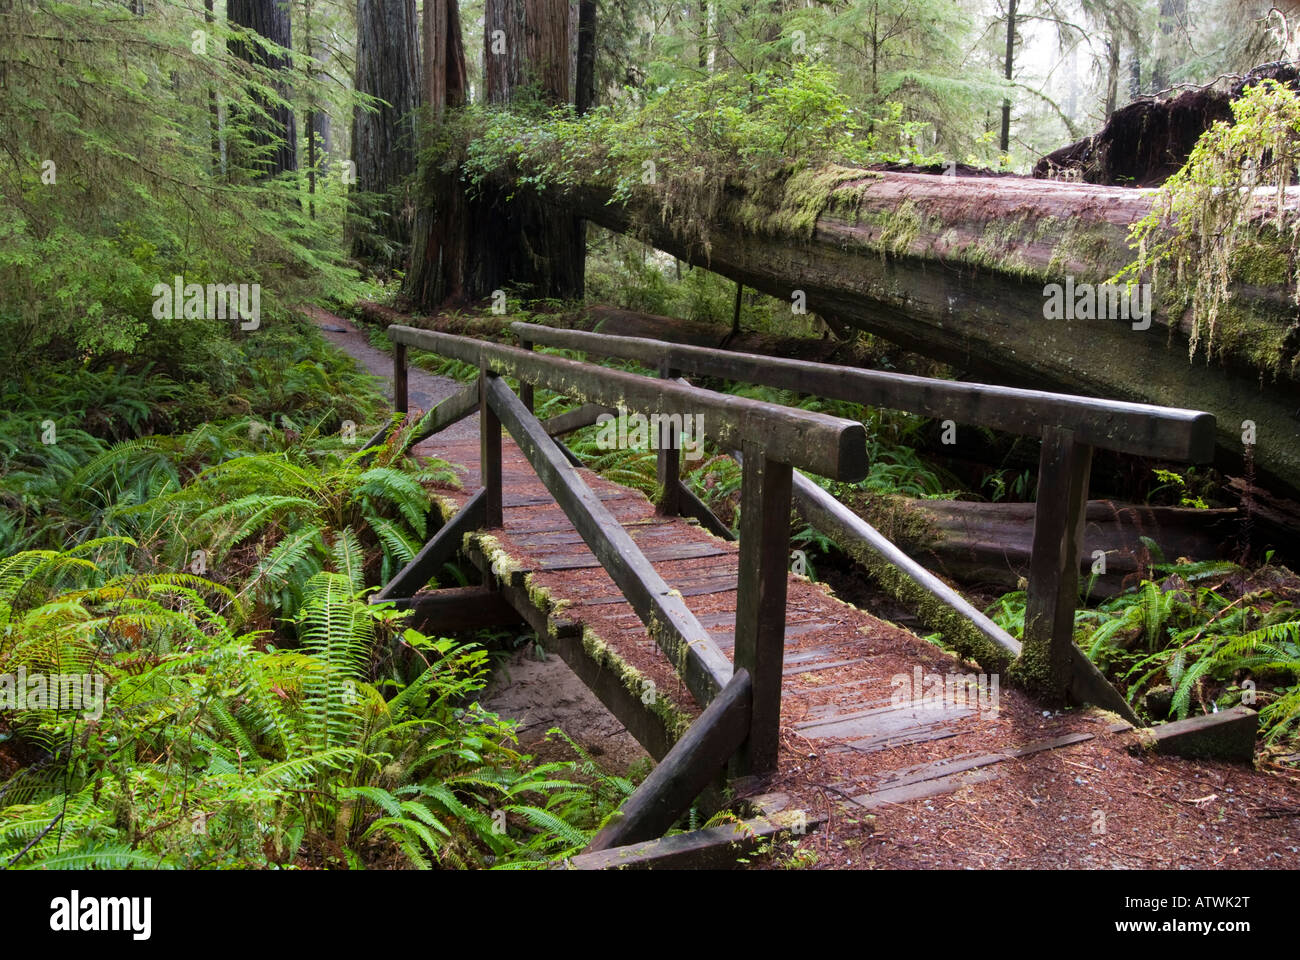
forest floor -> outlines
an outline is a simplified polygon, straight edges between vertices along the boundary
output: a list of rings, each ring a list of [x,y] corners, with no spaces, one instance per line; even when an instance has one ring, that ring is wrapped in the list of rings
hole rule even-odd
[[[530,645],[519,648],[500,664],[479,699],[485,709],[518,721],[519,747],[542,761],[573,760],[573,751],[561,740],[546,737],[549,730],[558,726],[611,771],[623,775],[635,762],[649,758],[645,750],[559,657],[551,652],[538,659]],[[384,379],[386,395],[391,397],[392,355],[372,346],[366,334],[350,321],[311,307],[305,310],[322,330],[322,335],[355,359],[367,372]],[[411,366],[408,376],[408,399],[412,408],[427,410],[463,387],[456,381]],[[478,442],[478,419],[476,414],[448,427],[440,437]]]
[[[1134,754],[1132,733],[1111,733],[1107,717],[1090,711],[1041,711],[1019,691],[1003,689],[1000,716],[950,717],[940,723],[963,727],[960,735],[884,744],[861,739],[883,709],[874,703],[847,701],[845,690],[823,704],[817,695],[866,681],[837,676],[833,669],[806,673],[806,702],[791,694],[790,663],[806,640],[787,639],[787,701],[784,706],[780,773],[763,789],[787,794],[789,808],[803,809],[820,828],[757,864],[831,868],[1293,868],[1300,864],[1300,780],[1290,773],[1266,773],[1243,766]],[[555,760],[563,755],[541,738],[556,725],[585,746],[598,748],[601,761],[620,774],[644,751],[556,655],[541,661],[516,653],[485,695],[484,706],[522,722],[521,743],[531,752]],[[849,608],[840,608],[859,634],[841,639],[858,645],[876,680],[920,662],[941,671],[942,652],[899,627]],[[326,336],[378,377],[391,378],[391,360],[347,320],[313,311]],[[412,367],[409,388],[412,407],[427,408],[460,386]],[[439,437],[450,448],[471,449],[477,421],[467,419]],[[824,681],[847,680],[815,690],[814,675]]]

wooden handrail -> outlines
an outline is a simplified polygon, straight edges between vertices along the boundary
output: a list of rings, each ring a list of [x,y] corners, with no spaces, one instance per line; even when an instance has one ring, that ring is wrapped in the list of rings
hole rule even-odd
[[[591,403],[631,410],[648,416],[703,415],[705,430],[719,445],[737,447],[758,443],[771,459],[830,478],[848,481],[860,480],[867,474],[866,433],[860,422],[800,410],[629,373],[470,338],[396,325],[387,328],[389,337],[399,347],[417,347],[473,364],[491,373],[506,375]]]
[[[861,404],[903,410],[923,416],[1035,436],[1052,427],[1069,430],[1076,441],[1089,446],[1181,462],[1208,462],[1213,457],[1215,417],[1206,412],[992,385],[954,381],[671,343],[652,339],[560,329],[516,321],[512,332],[530,344],[577,350],[656,366],[663,364],[687,374],[741,381]]]
[[[686,684],[700,704],[708,704],[732,678],[732,665],[679,595],[668,586],[626,531],[558,450],[543,426],[498,376],[484,376],[484,400],[518,445],[540,479],[594,555],[626,597],[668,659],[680,669]]]
[[[1005,652],[1031,653],[1032,669],[1023,672],[1025,679],[1049,697],[1069,694],[1115,709],[1126,704],[1072,642],[1083,516],[1093,447],[1186,462],[1203,462],[1213,458],[1215,417],[1205,412],[997,386],[950,381],[670,343],[651,339],[557,329],[538,324],[514,323],[511,330],[525,342],[638,361],[669,371],[741,381],[872,406],[881,406],[1039,437],[1043,440],[1022,651],[987,631],[986,617],[971,617],[970,605],[933,591],[933,583],[922,577],[921,587],[964,617]],[[824,533],[846,535],[826,510],[808,518]]]

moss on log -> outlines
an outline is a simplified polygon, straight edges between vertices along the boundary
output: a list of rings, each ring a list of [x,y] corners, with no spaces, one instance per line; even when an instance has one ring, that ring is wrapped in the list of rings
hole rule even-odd
[[[635,233],[661,249],[786,301],[803,290],[808,310],[884,337],[908,350],[951,364],[961,375],[994,382],[1210,411],[1217,416],[1220,465],[1235,470],[1241,465],[1243,421],[1256,425],[1255,467],[1261,476],[1291,491],[1300,491],[1300,378],[1297,368],[1300,334],[1288,285],[1279,282],[1290,253],[1279,238],[1260,237],[1241,260],[1227,324],[1211,361],[1188,359],[1187,338],[1192,319],[1179,311],[1187,292],[1174,285],[1154,291],[1152,323],[1142,330],[1129,320],[1045,319],[1045,287],[1073,277],[1076,283],[1104,283],[1132,259],[1127,240],[1129,225],[1149,211],[1153,191],[1009,178],[937,176],[834,168],[779,176],[757,184],[730,184],[704,230],[691,218],[664,218],[650,186],[617,204],[600,183],[552,188],[548,200],[612,230]]]

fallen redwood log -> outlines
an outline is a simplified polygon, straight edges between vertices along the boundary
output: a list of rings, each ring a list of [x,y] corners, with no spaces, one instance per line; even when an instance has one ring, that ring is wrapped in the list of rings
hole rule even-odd
[[[627,203],[612,202],[612,189],[600,183],[578,183],[548,189],[548,201],[614,231],[634,233],[661,249],[786,301],[805,301],[807,310],[874,333],[911,351],[951,364],[962,378],[1209,411],[1218,417],[1218,463],[1239,473],[1244,420],[1256,425],[1255,467],[1262,480],[1300,492],[1300,367],[1293,369],[1300,338],[1284,270],[1238,286],[1226,312],[1214,362],[1188,359],[1187,338],[1192,318],[1168,313],[1171,291],[1155,290],[1153,320],[1145,330],[1130,320],[1045,319],[1046,286],[1071,278],[1079,284],[1104,282],[1133,256],[1127,245],[1128,226],[1149,211],[1153,191],[1013,178],[955,177],[831,168],[777,179],[760,187],[730,184],[701,227],[696,217],[665,217],[651,187],[638,189]]]
[[[1153,560],[1173,562],[1180,558],[1203,560],[1220,558],[1225,546],[1235,540],[1240,522],[1240,511],[1231,508],[1206,510],[1126,504],[1105,500],[1090,500],[1087,505],[1080,573],[1083,585],[1090,581],[1098,550],[1104,555],[1104,572],[1097,575],[1092,592],[1093,597],[1109,597],[1137,584],[1141,578],[1153,576],[1150,565]],[[1013,589],[1028,575],[1033,531],[1034,503],[992,503],[934,500],[906,500],[903,509],[913,517],[896,527],[902,549],[933,571],[957,582]],[[1148,538],[1159,548],[1156,557],[1141,538]]]
[[[715,324],[618,308],[601,304],[584,304],[581,310],[546,316],[547,325],[627,336],[645,337],[696,346],[717,347],[737,351],[852,366],[877,367],[885,351],[879,346],[872,347],[860,341],[846,341],[828,336],[824,338],[781,336],[753,330],[743,330],[735,337]],[[513,344],[516,338],[510,327],[518,318],[512,315],[480,317],[456,312],[420,317],[371,301],[358,301],[355,306],[366,320],[382,327],[398,324]],[[915,355],[889,350],[889,369],[922,376],[943,376],[947,370],[940,364]]]

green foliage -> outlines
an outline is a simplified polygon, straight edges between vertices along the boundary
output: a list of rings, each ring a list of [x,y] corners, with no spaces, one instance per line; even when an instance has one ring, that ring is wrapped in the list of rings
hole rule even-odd
[[[460,168],[471,186],[507,179],[521,188],[560,189],[577,184],[604,186],[614,202],[626,202],[643,223],[668,223],[676,233],[708,248],[709,226],[723,203],[728,185],[745,184],[756,190],[778,189],[794,174],[834,163],[861,164],[885,160],[934,161],[914,148],[917,130],[895,110],[863,116],[839,90],[836,74],[824,65],[801,60],[787,70],[762,70],[746,74],[721,73],[668,83],[641,99],[625,98],[576,118],[566,106],[541,114],[514,106],[512,110],[469,107],[444,126],[427,151],[426,160],[435,170]],[[814,202],[800,195],[797,205]],[[791,216],[806,216],[806,211],[792,210]]]
[[[0,672],[93,672],[106,679],[102,715],[89,722],[73,711],[35,710],[19,714],[14,733],[48,751],[48,759],[26,767],[0,786],[0,862],[18,867],[413,866],[535,865],[579,849],[632,784],[604,774],[579,750],[581,762],[534,765],[511,749],[513,728],[468,699],[484,685],[488,654],[476,645],[436,639],[402,627],[394,611],[355,599],[354,578],[345,572],[320,572],[310,579],[298,617],[299,649],[279,649],[253,634],[236,635],[208,600],[231,595],[217,584],[186,574],[106,579],[96,562],[70,552],[21,553],[0,562],[0,626],[8,640],[0,653]],[[394,643],[414,664],[410,680],[376,673],[377,652]],[[339,547],[335,561],[346,571],[353,544]]]
[[[1300,583],[1289,570],[1266,565],[1250,573],[1235,564],[1218,561],[1168,563],[1150,540],[1151,574],[1164,579],[1143,579],[1138,586],[1101,603],[1097,608],[1076,610],[1076,641],[1103,670],[1127,685],[1129,698],[1139,710],[1152,701],[1143,696],[1165,686],[1169,691],[1167,712],[1158,711],[1151,719],[1186,718],[1197,704],[1204,713],[1244,701],[1260,707],[1261,724],[1267,743],[1295,737],[1300,710]],[[985,613],[1015,637],[1022,634],[1026,595],[1019,591],[1001,596]]]
[[[318,178],[308,205],[306,170],[271,179],[260,175],[257,141],[268,128],[256,100],[288,85],[305,95],[325,85],[310,75],[246,64],[227,49],[234,33],[221,16],[209,24],[182,0],[151,1],[146,16],[124,15],[120,4],[28,0],[11,6],[0,20],[0,46],[7,51],[4,98],[0,98],[0,219],[0,331],[13,362],[21,368],[33,360],[122,357],[153,360],[173,374],[222,366],[240,333],[229,320],[155,316],[154,286],[182,275],[187,283],[260,284],[263,323],[285,319],[286,306],[305,296],[348,295],[354,275],[342,265],[339,235],[346,199],[340,178]],[[206,32],[204,48],[196,51],[190,35],[199,26]]]
[[[1300,269],[1293,254],[1300,232],[1300,222],[1286,206],[1286,192],[1300,164],[1300,96],[1288,86],[1264,79],[1231,103],[1233,123],[1217,122],[1201,136],[1184,166],[1161,187],[1150,213],[1132,226],[1130,240],[1139,257],[1115,278],[1135,282],[1148,276],[1157,289],[1162,270],[1172,278],[1182,298],[1179,306],[1190,312],[1189,359],[1202,351],[1207,360],[1239,338],[1261,339],[1230,328],[1232,288],[1237,283],[1289,283],[1294,299],[1300,304]],[[1261,366],[1278,369],[1298,362],[1294,350],[1287,356],[1280,342],[1257,353]]]

